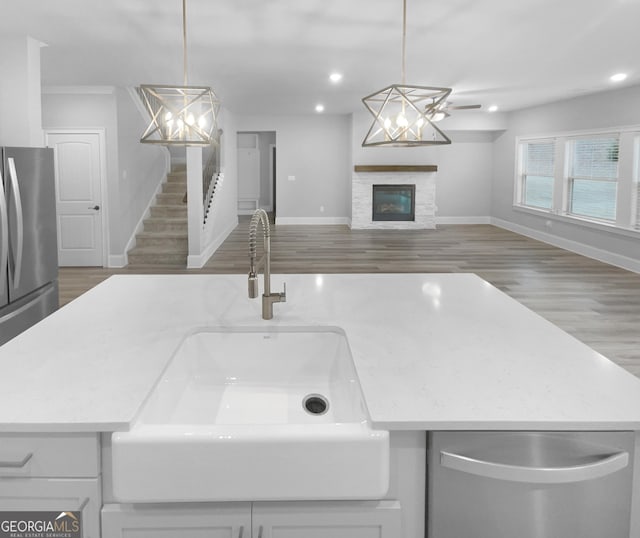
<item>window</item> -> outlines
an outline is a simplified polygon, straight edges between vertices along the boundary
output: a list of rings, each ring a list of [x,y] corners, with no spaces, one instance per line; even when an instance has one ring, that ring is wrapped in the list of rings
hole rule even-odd
[[[615,227],[635,235],[640,231],[640,124],[604,131],[576,131],[569,133],[551,133],[537,137],[524,137],[517,139],[516,171],[514,189],[514,206],[524,211],[553,220],[571,219],[574,223],[609,230]]]
[[[555,141],[551,140],[526,142],[522,145],[521,200],[523,205],[536,208],[547,209],[552,209],[553,194]]]
[[[574,215],[609,221],[616,221],[616,207],[619,153],[619,140],[617,136],[604,136],[596,138],[583,138],[572,140],[570,150],[570,163],[568,180],[567,213]]]

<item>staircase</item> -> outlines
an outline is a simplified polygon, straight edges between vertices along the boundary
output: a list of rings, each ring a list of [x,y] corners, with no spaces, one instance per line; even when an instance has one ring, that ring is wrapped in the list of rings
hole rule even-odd
[[[136,235],[136,246],[128,252],[129,267],[133,266],[142,268],[148,265],[156,266],[160,265],[181,268],[186,268],[188,250],[187,207],[185,199],[187,188],[186,170],[183,165],[176,165],[167,176],[167,180],[163,185],[162,192],[156,196],[155,204],[150,208],[150,216],[144,220],[142,232]]]

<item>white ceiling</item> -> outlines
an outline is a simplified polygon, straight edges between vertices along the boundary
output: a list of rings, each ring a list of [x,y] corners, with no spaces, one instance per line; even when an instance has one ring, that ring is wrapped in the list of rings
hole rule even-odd
[[[456,104],[481,103],[485,109],[494,103],[504,111],[611,88],[610,75],[623,71],[630,75],[621,85],[640,84],[640,0],[407,0],[407,84],[453,87],[452,101]],[[323,102],[327,113],[343,113],[363,109],[360,98],[400,80],[402,0],[187,0],[190,83],[211,85],[229,110],[253,113],[312,113],[316,103]],[[47,44],[42,50],[42,85],[106,85],[131,86],[143,83],[182,84],[182,0],[2,0],[0,35],[27,34]],[[335,70],[345,74],[339,86],[328,82],[328,74]]]

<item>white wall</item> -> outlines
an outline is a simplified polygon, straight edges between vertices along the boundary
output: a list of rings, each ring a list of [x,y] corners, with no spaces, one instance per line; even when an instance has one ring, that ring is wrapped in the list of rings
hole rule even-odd
[[[493,142],[496,135],[491,131],[447,132],[453,138],[453,145],[418,148],[362,148],[361,143],[370,123],[370,115],[365,111],[351,115],[267,116],[238,116],[238,131],[256,131],[275,130],[277,141],[277,216],[280,222],[313,222],[317,219],[335,219],[345,222],[351,215],[351,180],[354,164],[437,164],[439,168],[437,179],[437,193],[438,217],[455,222],[476,221],[489,218],[491,207],[491,192],[493,172]],[[491,128],[504,124],[502,118],[492,117]],[[296,181],[290,181],[288,176],[294,176]]]
[[[42,98],[42,120],[44,129],[104,129],[105,133],[107,197],[106,205],[108,210],[109,236],[110,244],[108,248],[109,255],[122,254],[121,249],[115,248],[120,244],[119,209],[120,200],[118,174],[118,139],[115,88],[111,87],[91,88],[91,93],[86,93],[85,90],[70,88],[44,88]]]
[[[499,136],[494,143],[494,174],[492,204],[492,214],[498,223],[515,230],[585,254],[627,267],[633,267],[624,258],[640,261],[639,237],[590,227],[566,219],[549,221],[548,217],[514,210],[513,203],[516,145],[516,137],[521,136],[555,134],[569,131],[612,128],[629,125],[640,124],[640,86],[635,86],[576,98],[521,110],[510,114],[508,120],[508,130]]]
[[[266,116],[237,116],[236,130],[243,132],[258,131],[275,131],[277,151],[276,174],[276,201],[278,222],[307,222],[317,219],[327,220],[340,219],[345,221],[351,208],[349,203],[351,184],[350,167],[350,117],[345,115]],[[289,180],[290,176],[295,177],[293,181]]]
[[[123,253],[127,244],[135,233],[140,220],[153,200],[159,185],[165,178],[168,171],[168,150],[162,146],[139,143],[140,137],[148,125],[134,102],[130,92],[123,88],[117,88],[116,93],[118,144],[117,150],[118,164],[118,179],[119,201],[117,209],[117,219],[120,230],[120,236],[112,241],[112,251]]]
[[[222,129],[220,156],[220,169],[222,177],[217,186],[210,214],[202,235],[202,255],[198,257],[189,255],[188,268],[201,268],[238,224],[237,207],[237,135],[236,120],[233,114],[222,107],[219,117],[218,127]]]
[[[403,148],[399,147],[362,147],[362,141],[372,121],[372,116],[365,111],[353,115],[352,142],[353,165],[370,164],[425,164],[438,166],[436,181],[436,200],[438,220],[454,222],[479,221],[478,217],[488,218],[491,213],[491,195],[493,172],[493,143],[497,132],[479,130],[475,131],[448,131],[444,121],[440,126],[452,140],[452,145]]]
[[[41,107],[40,55],[41,43],[33,38],[25,36],[3,36],[0,42],[0,146],[15,146],[42,147],[44,142]]]
[[[141,116],[131,101],[125,97],[126,91],[110,87],[93,87],[89,88],[47,88],[42,91],[42,121],[44,129],[104,129],[105,133],[109,239],[109,256],[119,260],[124,256],[126,244],[143,214],[155,188],[165,175],[161,172],[166,162],[163,149],[159,147],[149,147],[139,143],[139,137],[144,127],[140,128]]]
[[[218,234],[231,231],[238,224],[237,210],[237,121],[235,116],[226,109],[222,109],[220,120],[220,126],[223,131],[221,142],[220,159],[220,165],[221,171],[224,175],[224,182],[220,190],[217,194],[217,204],[216,221]]]

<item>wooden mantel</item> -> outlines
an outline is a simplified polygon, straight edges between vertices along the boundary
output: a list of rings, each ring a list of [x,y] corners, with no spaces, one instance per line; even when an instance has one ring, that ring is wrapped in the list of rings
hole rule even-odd
[[[438,168],[437,165],[354,165],[354,172],[436,172]]]

